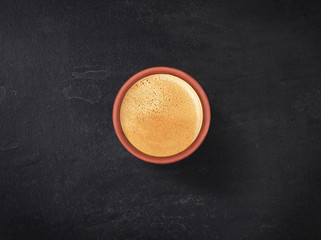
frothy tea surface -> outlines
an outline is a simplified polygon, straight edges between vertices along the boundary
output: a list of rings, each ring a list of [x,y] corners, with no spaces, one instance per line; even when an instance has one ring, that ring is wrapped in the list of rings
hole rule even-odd
[[[124,133],[129,142],[136,148],[142,152],[149,155],[161,157],[171,156],[183,151],[191,145],[198,135],[201,128],[203,117],[203,112],[200,100],[194,89],[185,81],[175,76],[167,74],[154,74],[146,77],[136,82],[127,92],[122,102],[120,110],[120,122]]]

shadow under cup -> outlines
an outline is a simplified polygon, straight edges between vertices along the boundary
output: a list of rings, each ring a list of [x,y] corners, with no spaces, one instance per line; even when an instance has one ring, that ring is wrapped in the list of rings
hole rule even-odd
[[[166,67],[152,67],[139,72],[126,81],[118,93],[115,100],[113,110],[113,122],[115,131],[117,136],[124,147],[132,154],[138,158],[147,162],[158,164],[166,164],[176,162],[182,160],[190,155],[201,145],[205,138],[209,129],[211,117],[211,114],[209,102],[205,92],[196,80],[184,72],[177,69]],[[192,87],[198,96],[200,101],[203,113],[203,118],[201,126],[198,134],[194,141],[186,148],[182,151],[176,154],[168,156],[162,157],[149,155],[145,153],[134,147],[126,137],[122,128],[120,116],[122,103],[125,96],[128,91],[135,83],[148,76],[157,74],[167,74],[175,76],[185,81],[188,85]]]

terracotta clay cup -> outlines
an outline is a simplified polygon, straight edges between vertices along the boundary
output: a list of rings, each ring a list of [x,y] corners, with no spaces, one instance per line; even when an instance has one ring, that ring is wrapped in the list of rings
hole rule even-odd
[[[204,140],[208,132],[211,118],[211,114],[210,105],[206,94],[198,82],[192,77],[184,72],[174,68],[166,67],[153,67],[141,71],[137,73],[127,80],[118,93],[115,99],[113,110],[113,123],[116,134],[123,146],[132,154],[138,158],[144,161],[157,164],[167,164],[176,162],[181,160],[187,157],[197,150]],[[122,129],[120,121],[120,108],[124,97],[129,88],[134,84],[141,79],[145,77],[154,74],[170,74],[178,77],[187,82],[195,91],[198,95],[202,105],[203,113],[203,120],[201,128],[199,133],[197,137],[191,145],[183,151],[175,155],[164,157],[159,157],[148,155],[140,151],[133,146],[127,139]]]

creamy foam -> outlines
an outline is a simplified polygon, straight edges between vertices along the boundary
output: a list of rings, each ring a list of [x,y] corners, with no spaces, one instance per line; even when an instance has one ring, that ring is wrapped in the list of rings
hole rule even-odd
[[[167,74],[155,74],[146,77],[136,82],[127,92],[122,102],[120,110],[120,120],[123,131],[126,137],[131,144],[140,151],[149,155],[162,157],[174,155],[186,149],[191,145],[198,135],[201,128],[203,117],[203,112],[200,100],[194,89],[185,81],[175,76]]]

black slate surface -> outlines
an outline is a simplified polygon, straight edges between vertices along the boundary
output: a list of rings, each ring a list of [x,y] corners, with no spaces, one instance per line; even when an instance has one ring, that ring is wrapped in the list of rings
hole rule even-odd
[[[321,8],[320,1],[297,1],[293,0],[267,1],[246,0],[238,1],[145,1],[0,1],[0,239],[177,239],[268,240],[321,239]],[[163,166],[149,164],[132,157],[120,144],[113,130],[111,115],[113,101],[120,87],[131,76],[141,70],[153,66],[169,66],[183,70],[198,80],[208,95],[212,109],[212,123],[207,139],[197,152],[180,163]]]

